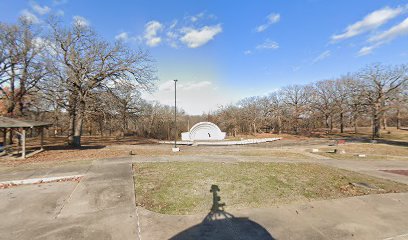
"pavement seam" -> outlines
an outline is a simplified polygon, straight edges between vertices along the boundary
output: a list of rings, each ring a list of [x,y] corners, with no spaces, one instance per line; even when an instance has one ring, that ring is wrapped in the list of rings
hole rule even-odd
[[[132,175],[133,185],[134,195],[133,193],[134,199],[134,203],[136,207],[137,226],[138,232],[138,236],[139,240],[142,240],[141,233],[141,227],[139,214],[138,207],[136,203],[136,189],[135,182],[136,184],[135,174],[133,166],[134,162],[130,163],[131,171]]]
[[[57,219],[60,215],[63,209],[66,205],[66,204],[70,202],[70,200],[72,197],[74,193],[80,184],[82,180],[78,182],[74,189],[66,200],[64,200],[62,205],[55,217],[54,219]],[[90,169],[93,165],[92,163],[85,172],[84,174],[84,178],[85,178]]]
[[[136,206],[136,214],[137,220],[138,234],[139,240],[142,240],[141,233],[141,229],[138,210],[138,206]]]

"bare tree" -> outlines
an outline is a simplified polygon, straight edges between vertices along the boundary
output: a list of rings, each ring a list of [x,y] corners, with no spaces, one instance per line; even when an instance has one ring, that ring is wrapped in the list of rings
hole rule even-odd
[[[267,97],[268,101],[269,101],[268,114],[272,119],[275,119],[276,123],[274,129],[279,133],[277,134],[281,134],[283,129],[283,119],[285,116],[285,107],[283,97],[281,92],[280,91],[276,91],[272,93]]]
[[[310,94],[311,92],[309,87],[298,85],[293,85],[282,88],[283,101],[288,108],[288,113],[289,111],[291,121],[289,122],[292,124],[294,133],[297,134],[299,133],[300,121],[304,116],[308,108],[308,104],[310,99]]]
[[[386,66],[379,64],[375,64],[368,66],[359,73],[359,77],[364,83],[364,90],[365,98],[368,104],[371,108],[372,122],[372,138],[378,138],[382,135],[380,133],[381,125],[381,120],[387,107],[387,104],[391,97],[402,85],[408,81],[407,74],[407,68],[404,66],[390,67],[392,66]]]
[[[40,80],[43,79],[46,73],[44,64],[41,60],[42,45],[38,30],[34,29],[33,24],[22,17],[17,24],[0,24],[0,89],[2,101],[6,106],[6,111],[8,115],[25,115],[25,101],[30,94],[35,90]]]
[[[50,40],[53,43],[54,49],[53,53],[49,55],[53,63],[53,72],[56,76],[57,84],[66,95],[64,104],[70,116],[70,123],[69,144],[75,146],[80,146],[80,140],[85,117],[86,104],[93,91],[103,88],[107,88],[116,83],[124,83],[131,84],[146,88],[149,88],[155,77],[150,58],[148,54],[142,51],[136,52],[130,50],[121,43],[117,42],[113,45],[100,39],[99,37],[93,30],[79,22],[75,22],[71,27],[67,28],[62,27],[57,24],[50,24],[53,30]]]

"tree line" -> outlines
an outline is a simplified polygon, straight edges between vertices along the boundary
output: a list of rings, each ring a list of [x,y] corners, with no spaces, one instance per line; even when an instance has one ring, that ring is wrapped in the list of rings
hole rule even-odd
[[[54,123],[49,134],[68,137],[68,143],[73,146],[81,146],[81,136],[86,135],[117,136],[132,135],[149,138],[170,139],[174,136],[174,107],[147,101],[142,98],[142,91],[152,91],[157,78],[153,60],[145,50],[133,50],[120,41],[111,42],[105,40],[90,27],[80,22],[64,25],[56,19],[49,19],[45,25],[36,25],[23,18],[14,24],[0,23],[0,110],[4,116],[29,118]],[[353,127],[357,133],[358,126],[373,126],[373,137],[380,137],[380,129],[390,124],[399,128],[407,122],[408,81],[406,65],[391,66],[380,64],[371,64],[360,71],[333,79],[319,81],[305,85],[290,85],[273,92],[267,96],[257,96],[243,99],[237,103],[221,107],[215,111],[199,116],[190,116],[180,108],[178,112],[178,134],[200,121],[211,121],[216,123],[231,136],[268,132],[302,134],[323,129],[328,132],[337,127],[342,133],[347,128]]]
[[[390,66],[377,63],[367,66],[355,73],[348,74],[335,79],[322,80],[305,85],[294,85],[286,86],[266,96],[261,96],[246,98],[235,104],[222,107],[215,112],[216,120],[230,135],[236,135],[242,133],[257,133],[267,131],[294,133],[294,134],[309,133],[322,129],[330,133],[336,127],[342,134],[346,127],[353,128],[356,133],[359,126],[372,126],[372,138],[381,138],[380,130],[385,128],[390,124],[400,129],[403,123],[408,124],[408,69],[407,65]]]

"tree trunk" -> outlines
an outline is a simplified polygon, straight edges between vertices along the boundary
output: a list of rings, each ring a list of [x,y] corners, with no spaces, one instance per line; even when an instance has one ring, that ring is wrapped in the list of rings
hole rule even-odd
[[[380,132],[381,126],[381,122],[380,109],[379,104],[376,104],[373,109],[372,124],[372,129],[373,127],[372,133],[372,137],[373,139],[382,137],[381,136]]]
[[[325,125],[326,131],[328,131],[330,127],[329,124],[329,115],[325,114]]]
[[[343,133],[344,133],[344,115],[342,111],[340,114],[340,132]]]
[[[75,128],[73,139],[73,146],[76,147],[80,147],[81,145],[81,140],[83,123],[84,119],[85,109],[85,102],[82,100],[79,101],[78,109],[78,113],[76,117]]]
[[[401,114],[399,106],[397,109],[396,118],[396,125],[397,129],[401,129]]]
[[[69,116],[69,120],[68,137],[68,144],[71,146],[75,146],[74,136],[75,134],[76,117],[77,113],[77,102],[78,96],[76,91],[74,91],[70,93],[69,100],[68,112]]]
[[[333,130],[333,116],[330,116],[330,132],[334,131]]]
[[[357,122],[358,118],[357,114],[355,114],[353,115],[353,119],[354,133],[357,134],[358,133],[358,129]]]
[[[282,116],[278,115],[278,134],[280,135],[282,131],[282,122],[281,117]]]

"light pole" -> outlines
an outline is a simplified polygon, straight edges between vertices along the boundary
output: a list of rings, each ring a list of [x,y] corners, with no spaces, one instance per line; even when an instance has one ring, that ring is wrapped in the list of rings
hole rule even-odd
[[[175,105],[174,110],[174,130],[175,128],[174,137],[174,145],[173,152],[177,152],[180,150],[177,147],[177,111],[176,98],[177,94],[176,96],[177,91],[176,90],[177,83],[178,79],[174,80],[174,89],[175,93],[174,98],[175,96],[174,101]]]

